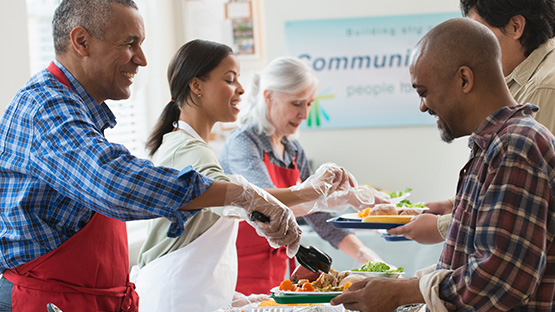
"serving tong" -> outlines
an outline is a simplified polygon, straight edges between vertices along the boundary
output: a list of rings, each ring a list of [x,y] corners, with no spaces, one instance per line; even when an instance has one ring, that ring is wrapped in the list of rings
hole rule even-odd
[[[63,312],[62,310],[57,307],[57,306],[52,303],[48,303],[47,306],[47,311],[50,312]]]
[[[306,247],[301,244],[295,256],[297,260],[301,265],[309,270],[314,273],[321,271],[328,274],[331,268],[332,260],[329,255],[313,246]],[[270,218],[262,213],[257,211],[253,211],[250,216],[251,221],[259,221],[265,223],[270,223]]]

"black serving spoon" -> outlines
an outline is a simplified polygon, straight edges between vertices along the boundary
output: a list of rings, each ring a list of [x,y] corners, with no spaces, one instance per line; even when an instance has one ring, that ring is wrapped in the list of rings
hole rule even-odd
[[[331,268],[332,260],[329,255],[313,246],[307,247],[300,245],[297,253],[295,257],[301,265],[309,270],[314,273],[321,271],[328,274]],[[270,218],[262,213],[257,211],[253,211],[250,216],[251,221],[259,221],[265,223],[270,223]]]

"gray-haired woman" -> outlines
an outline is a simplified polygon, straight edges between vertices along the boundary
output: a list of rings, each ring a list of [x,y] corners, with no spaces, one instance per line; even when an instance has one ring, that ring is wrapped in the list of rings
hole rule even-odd
[[[279,57],[268,64],[260,75],[255,76],[248,98],[238,117],[241,127],[231,132],[227,139],[219,158],[225,173],[242,175],[251,183],[264,188],[284,188],[293,186],[306,180],[312,173],[309,162],[301,145],[293,138],[300,124],[307,118],[310,107],[315,98],[318,80],[309,66],[296,57]],[[239,271],[236,291],[246,294],[257,293],[267,293],[285,277],[288,259],[283,249],[273,249],[265,242],[257,237],[255,230],[245,222],[240,222],[237,244]],[[351,231],[332,227],[325,222],[333,216],[328,213],[320,212],[307,215],[304,209],[297,207],[291,207],[296,216],[302,216],[323,239],[361,263],[371,260],[381,260],[375,253],[366,247]],[[375,196],[376,201],[380,201],[379,197]]]

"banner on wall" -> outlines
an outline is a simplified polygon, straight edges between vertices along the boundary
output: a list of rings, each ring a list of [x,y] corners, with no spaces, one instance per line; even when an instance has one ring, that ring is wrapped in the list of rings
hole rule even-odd
[[[419,99],[410,82],[409,68],[410,52],[421,37],[436,25],[450,18],[460,17],[460,13],[443,13],[436,14],[319,20],[286,21],[284,27],[286,54],[299,57],[312,67],[320,80],[320,84],[316,99],[313,104],[307,121],[302,127],[306,129],[320,129],[431,125],[435,124],[435,119],[419,111]]]

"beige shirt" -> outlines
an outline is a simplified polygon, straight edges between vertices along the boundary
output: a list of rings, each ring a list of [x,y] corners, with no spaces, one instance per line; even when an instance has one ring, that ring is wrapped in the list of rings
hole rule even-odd
[[[195,137],[182,130],[178,130],[164,135],[162,144],[154,156],[153,161],[156,165],[169,167],[180,170],[189,165],[202,174],[219,181],[229,181],[229,179],[224,173],[217,159],[215,153],[207,143],[202,140]],[[167,237],[167,232],[171,221],[164,218],[153,219],[149,221],[149,228],[147,237],[140,251],[138,258],[138,264],[141,268],[150,262],[171,252],[181,248],[187,245],[202,234],[218,220],[219,216],[210,209],[203,209],[185,223],[185,232],[180,236],[176,238]]]
[[[520,104],[525,104],[529,103],[534,104],[540,107],[539,112],[535,115],[535,119],[548,128],[555,135],[555,38],[551,38],[536,49],[507,76],[506,75],[505,80],[514,99]],[[447,274],[448,270],[441,270],[428,278],[420,279],[420,289],[426,299],[426,302],[431,311],[444,311],[444,307],[437,306],[441,302],[438,296],[438,285]],[[451,214],[447,214],[439,217],[437,225],[441,235],[445,238],[451,218]]]
[[[535,115],[536,120],[548,128],[555,135],[555,39],[552,38],[538,47],[505,78],[506,82],[513,97],[519,104],[525,104],[529,103],[534,104],[540,107],[539,112]]]

